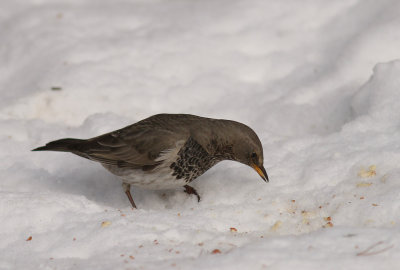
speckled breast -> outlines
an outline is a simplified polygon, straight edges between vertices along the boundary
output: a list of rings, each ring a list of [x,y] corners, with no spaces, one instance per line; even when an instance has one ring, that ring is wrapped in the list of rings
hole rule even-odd
[[[176,161],[172,163],[169,167],[173,170],[172,175],[178,180],[183,179],[187,182],[190,182],[205,172],[210,168],[220,161],[206,152],[201,145],[191,138],[190,138],[180,150],[178,153]]]

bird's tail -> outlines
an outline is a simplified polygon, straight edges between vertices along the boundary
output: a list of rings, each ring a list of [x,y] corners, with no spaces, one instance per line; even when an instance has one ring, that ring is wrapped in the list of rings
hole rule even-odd
[[[77,144],[81,143],[82,142],[86,140],[77,139],[67,138],[66,139],[62,139],[54,141],[48,143],[44,146],[33,149],[32,151],[55,151],[70,152],[74,150]]]

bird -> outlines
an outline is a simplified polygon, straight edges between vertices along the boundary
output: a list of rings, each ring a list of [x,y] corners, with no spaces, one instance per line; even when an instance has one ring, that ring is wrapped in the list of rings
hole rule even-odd
[[[256,171],[265,182],[270,182],[263,164],[263,149],[261,141],[255,132],[245,124],[231,120],[209,118],[187,114],[163,114],[154,115],[126,127],[89,139],[66,138],[52,141],[43,146],[34,149],[31,151],[53,151],[70,152],[81,157],[98,162],[106,169],[121,179],[123,188],[133,208],[137,208],[131,194],[131,185],[154,190],[183,188],[187,194],[196,196],[199,203],[201,198],[197,191],[189,184],[212,167],[221,161],[227,160],[236,161],[251,167]]]

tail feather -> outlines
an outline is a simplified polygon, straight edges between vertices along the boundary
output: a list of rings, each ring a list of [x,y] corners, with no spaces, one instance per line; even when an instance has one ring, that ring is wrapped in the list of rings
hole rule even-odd
[[[57,151],[70,152],[74,150],[76,145],[86,140],[77,139],[67,138],[66,139],[62,139],[54,141],[48,143],[44,146],[33,149],[32,151]]]

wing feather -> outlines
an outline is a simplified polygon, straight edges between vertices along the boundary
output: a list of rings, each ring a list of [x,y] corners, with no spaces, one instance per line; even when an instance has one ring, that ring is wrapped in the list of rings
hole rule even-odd
[[[167,150],[177,148],[177,142],[186,141],[189,135],[181,132],[177,133],[161,127],[155,128],[144,127],[132,125],[125,128],[90,139],[76,146],[75,153],[79,155],[104,164],[120,167],[133,168],[139,168],[158,165],[162,162],[162,157]]]

